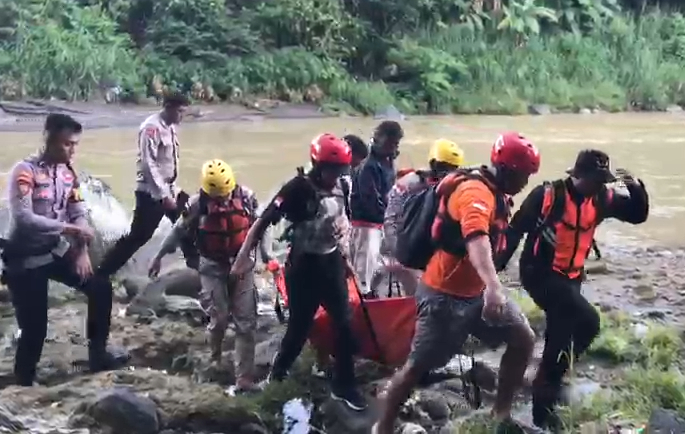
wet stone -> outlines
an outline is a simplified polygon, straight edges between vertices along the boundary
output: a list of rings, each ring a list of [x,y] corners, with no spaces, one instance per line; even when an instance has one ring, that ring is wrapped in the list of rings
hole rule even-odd
[[[648,425],[648,432],[653,434],[685,433],[685,419],[678,416],[678,413],[672,410],[660,409],[656,409],[651,414]]]
[[[438,391],[421,391],[417,399],[419,408],[425,412],[433,421],[441,421],[446,420],[450,417],[451,413],[450,407],[447,399],[445,395]]]
[[[160,428],[160,423],[157,404],[150,399],[137,394],[125,388],[116,388],[103,393],[92,402],[86,406],[85,413],[93,419],[99,426],[109,428],[112,434],[156,434]]]
[[[637,285],[633,288],[633,292],[640,300],[645,301],[652,301],[657,298],[657,294],[652,285],[642,283]]]
[[[220,363],[208,361],[208,357],[199,358],[194,361],[193,380],[198,383],[214,383],[225,386],[234,384],[235,380],[235,373],[233,359],[225,356]]]
[[[15,433],[26,432],[26,428],[24,427],[23,423],[16,418],[6,406],[0,405],[0,432]]]

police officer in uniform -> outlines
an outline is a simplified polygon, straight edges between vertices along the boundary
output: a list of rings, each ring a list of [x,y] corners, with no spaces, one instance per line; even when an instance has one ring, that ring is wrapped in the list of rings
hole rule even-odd
[[[126,358],[122,352],[111,352],[107,350],[112,304],[112,286],[108,280],[94,277],[87,248],[95,233],[87,223],[85,206],[79,191],[78,179],[70,163],[82,131],[82,125],[68,115],[50,114],[45,123],[45,146],[40,153],[18,162],[12,169],[8,180],[10,209],[13,222],[2,256],[4,262],[3,279],[10,291],[18,325],[21,331],[16,354],[14,372],[17,383],[22,386],[31,386],[35,379],[37,365],[40,359],[48,323],[48,280],[55,280],[85,293],[88,298],[88,314],[86,330],[89,343],[89,368],[94,372],[118,368]]]
[[[188,197],[176,187],[176,180],[178,176],[179,150],[177,127],[189,105],[189,101],[183,94],[173,94],[165,97],[162,111],[150,116],[141,124],[138,139],[137,182],[134,213],[129,233],[120,239],[111,250],[107,252],[96,274],[103,276],[109,276],[115,273],[145,244],[151,239],[161,220],[165,216],[175,223],[184,207],[182,199]],[[181,245],[188,267],[197,268],[199,258],[191,240],[184,239]]]

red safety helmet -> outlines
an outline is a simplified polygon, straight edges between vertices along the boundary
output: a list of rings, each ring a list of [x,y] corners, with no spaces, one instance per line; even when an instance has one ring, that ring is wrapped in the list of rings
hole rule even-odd
[[[350,147],[345,141],[330,133],[324,133],[314,138],[311,143],[310,150],[310,156],[313,164],[324,163],[344,165],[349,165],[352,159],[352,155]]]
[[[529,175],[537,173],[540,166],[540,154],[538,150],[530,141],[520,134],[516,132],[508,132],[499,136],[492,147],[491,156],[491,163],[495,166],[502,166],[515,171],[523,172]]]

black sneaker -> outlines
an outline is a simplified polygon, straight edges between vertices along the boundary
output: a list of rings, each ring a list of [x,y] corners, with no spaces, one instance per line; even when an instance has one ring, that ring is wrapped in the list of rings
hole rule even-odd
[[[127,365],[130,359],[130,356],[128,352],[122,348],[113,347],[105,349],[101,347],[89,347],[89,368],[92,373],[119,369]]]
[[[364,411],[367,407],[367,403],[365,397],[354,387],[350,388],[334,388],[331,393],[331,398],[335,400],[343,403],[353,410],[358,411]]]

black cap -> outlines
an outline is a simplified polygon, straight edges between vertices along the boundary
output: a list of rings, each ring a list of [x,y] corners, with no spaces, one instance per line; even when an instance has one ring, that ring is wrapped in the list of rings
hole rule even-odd
[[[610,169],[610,158],[605,152],[597,150],[582,150],[578,155],[574,166],[566,171],[567,173],[575,178],[592,180],[607,183],[615,182],[617,179]]]

